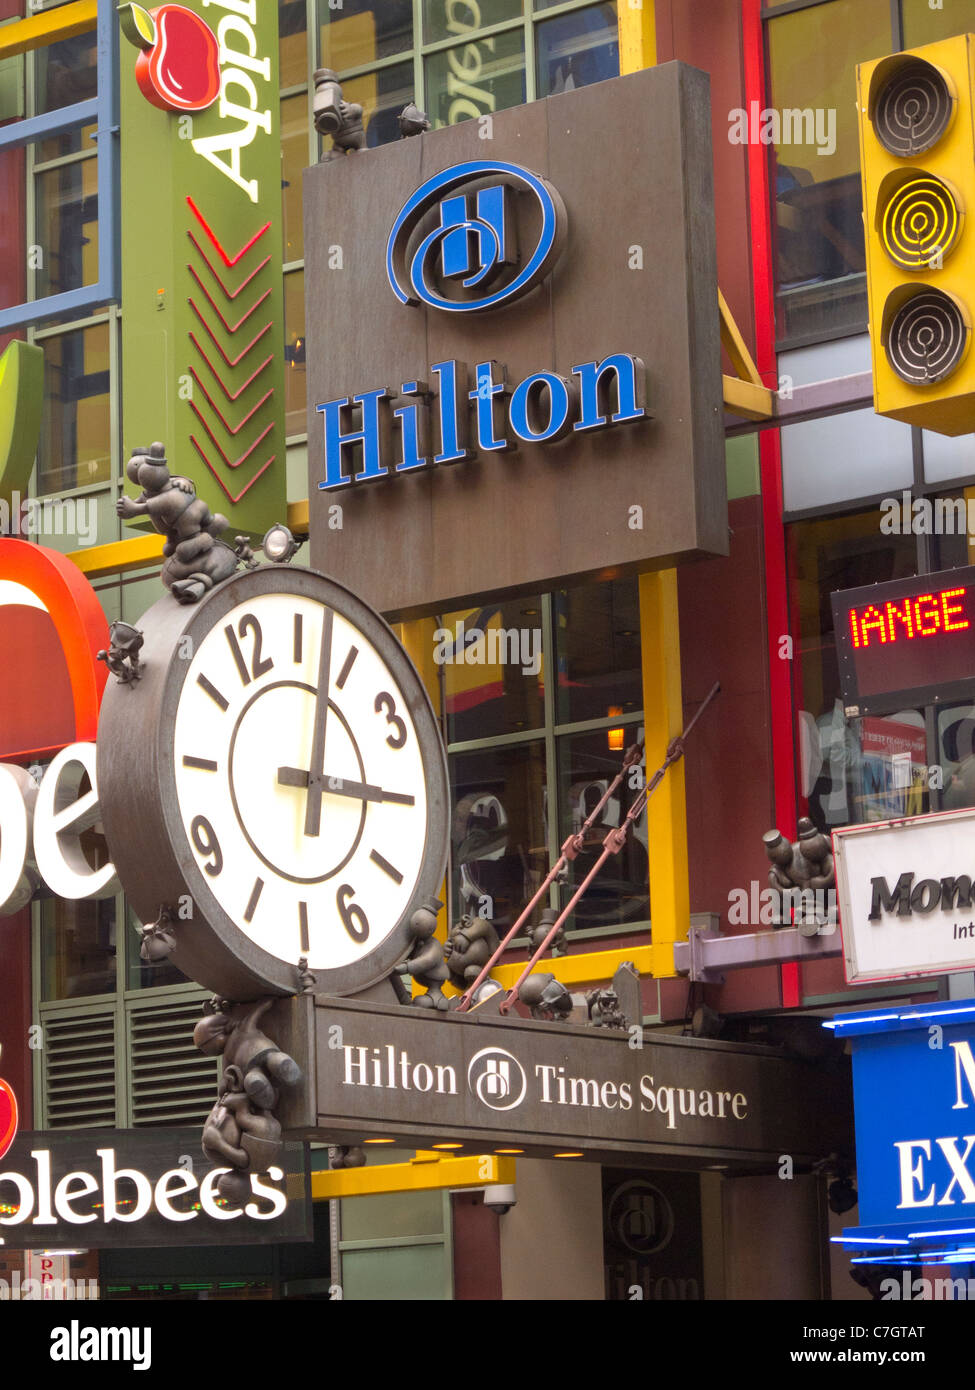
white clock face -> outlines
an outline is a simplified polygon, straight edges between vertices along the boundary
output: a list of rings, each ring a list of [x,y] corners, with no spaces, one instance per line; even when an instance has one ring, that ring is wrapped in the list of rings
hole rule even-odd
[[[189,844],[211,892],[232,922],[269,955],[291,963],[306,955],[311,970],[345,967],[372,953],[396,927],[415,890],[424,863],[428,806],[420,744],[405,696],[378,651],[346,617],[316,600],[290,593],[259,593],[226,613],[196,645],[182,685],[174,727],[174,768],[179,812]]]

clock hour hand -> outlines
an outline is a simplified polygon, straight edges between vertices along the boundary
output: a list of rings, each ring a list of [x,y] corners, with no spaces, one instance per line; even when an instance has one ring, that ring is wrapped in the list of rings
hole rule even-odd
[[[407,805],[415,805],[415,799],[413,795],[388,791],[378,786],[342,778],[327,777],[322,773],[321,784],[321,795],[334,795],[345,796],[369,802],[386,802]],[[298,768],[280,767],[278,771],[278,783],[287,786],[308,787],[310,782],[310,773]]]

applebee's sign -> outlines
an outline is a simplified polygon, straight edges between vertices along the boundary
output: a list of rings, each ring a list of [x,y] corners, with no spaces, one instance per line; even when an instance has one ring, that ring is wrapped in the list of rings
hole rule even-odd
[[[88,1247],[245,1243],[310,1239],[310,1207],[304,1145],[287,1143],[278,1163],[263,1173],[250,1173],[251,1197],[242,1207],[229,1207],[216,1188],[227,1167],[214,1167],[200,1154],[198,1130],[180,1128],[146,1132],[21,1134],[0,1165],[0,1243],[11,1248],[73,1248],[81,1242]]]
[[[77,900],[107,898],[118,892],[119,886],[112,862],[93,870],[81,846],[80,835],[99,820],[94,743],[75,743],[62,750],[50,764],[39,786],[27,771],[17,765],[0,763],[0,917],[21,910],[32,899],[39,879],[58,897]],[[90,790],[78,795],[85,775],[90,783]],[[0,1112],[0,1140],[4,1131]]]

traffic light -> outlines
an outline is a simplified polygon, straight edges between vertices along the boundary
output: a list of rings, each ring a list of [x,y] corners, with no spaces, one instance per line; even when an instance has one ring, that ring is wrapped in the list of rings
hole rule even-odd
[[[975,134],[973,109],[975,36],[970,33],[857,66],[859,125],[870,330],[876,412],[949,436],[975,432],[975,354],[971,344],[975,297]]]

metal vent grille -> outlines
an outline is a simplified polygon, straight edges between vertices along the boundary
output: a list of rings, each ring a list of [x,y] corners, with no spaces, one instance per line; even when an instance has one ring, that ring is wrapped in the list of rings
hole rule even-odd
[[[114,1025],[114,1010],[102,1014],[45,1019],[43,1056],[46,1124],[48,1128],[114,1127],[116,1123],[116,1067]]]
[[[202,1015],[200,999],[133,1007],[127,1016],[132,1125],[137,1126],[160,1126],[203,1123],[216,1100],[219,1071],[218,1059],[201,1054],[193,1042],[193,1030]]]

